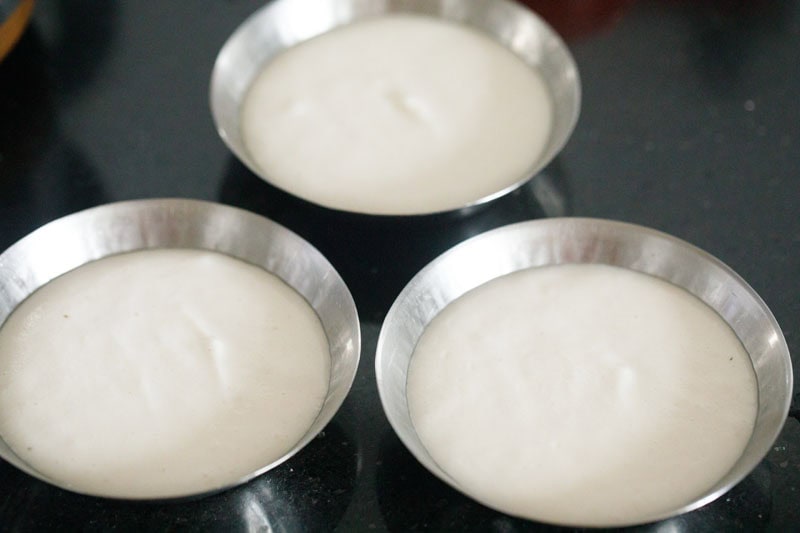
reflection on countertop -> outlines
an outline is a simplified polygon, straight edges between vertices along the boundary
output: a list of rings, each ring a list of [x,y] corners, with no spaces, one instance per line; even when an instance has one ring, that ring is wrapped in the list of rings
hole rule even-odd
[[[352,497],[357,482],[359,453],[351,426],[334,421],[295,457],[271,471],[242,486],[205,498],[180,502],[133,502],[89,497],[58,489],[24,474],[6,463],[0,463],[0,485],[14,488],[0,503],[0,523],[3,529],[19,531],[70,530],[84,530],[90,523],[92,530],[136,531],[182,529],[201,531],[215,529],[231,532],[260,531],[325,531],[339,522]]]
[[[344,279],[358,303],[359,313],[363,320],[373,320],[379,324],[392,302],[403,287],[423,266],[456,243],[483,232],[503,225],[546,216],[564,216],[569,214],[569,196],[568,181],[557,158],[541,173],[511,193],[490,202],[458,211],[432,215],[406,217],[362,215],[323,208],[287,194],[260,179],[231,155],[218,195],[220,202],[244,208],[267,217],[291,229],[310,242],[324,254]]]

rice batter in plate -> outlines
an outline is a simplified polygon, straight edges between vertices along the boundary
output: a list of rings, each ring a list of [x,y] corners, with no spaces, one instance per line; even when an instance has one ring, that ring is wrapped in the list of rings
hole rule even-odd
[[[253,82],[244,101],[241,119],[243,139],[253,161],[271,183],[299,197],[331,208],[375,214],[413,214],[456,209],[501,191],[528,177],[549,140],[553,111],[549,93],[538,71],[491,38],[467,27],[428,17],[408,15],[390,15],[348,24],[293,47],[271,60]]]
[[[757,406],[756,382],[750,358],[732,330],[716,312],[687,291],[651,276],[612,266],[583,264],[541,267],[520,271],[482,285],[448,305],[424,330],[412,358],[406,387],[413,425],[431,456],[465,493],[492,507],[511,514],[552,523],[595,526],[634,523],[688,503],[719,480],[740,456],[752,432]]]
[[[133,252],[104,258],[73,270],[42,287],[21,304],[0,329],[0,434],[20,458],[48,477],[78,492],[133,498],[153,498],[202,492],[229,485],[284,455],[303,436],[319,412],[328,388],[330,359],[328,343],[317,314],[303,298],[280,279],[262,269],[225,255],[209,251],[168,249]]]

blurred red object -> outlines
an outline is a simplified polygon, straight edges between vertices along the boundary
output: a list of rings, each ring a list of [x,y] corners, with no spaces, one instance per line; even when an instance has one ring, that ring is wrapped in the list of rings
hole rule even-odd
[[[567,41],[583,37],[601,29],[612,27],[623,15],[626,10],[636,0],[522,0],[522,3],[529,7],[544,19]]]

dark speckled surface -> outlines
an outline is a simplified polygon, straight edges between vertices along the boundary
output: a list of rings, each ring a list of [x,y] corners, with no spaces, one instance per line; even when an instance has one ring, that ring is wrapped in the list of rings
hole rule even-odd
[[[523,219],[564,214],[617,219],[647,225],[688,240],[722,259],[748,281],[768,303],[782,326],[793,355],[800,346],[800,1],[620,1],[532,1],[567,38],[582,74],[584,97],[581,120],[565,150],[543,174],[517,192],[467,216],[382,221],[335,213],[297,201],[261,182],[233,158],[215,134],[207,104],[208,81],[216,53],[232,30],[261,4],[243,0],[188,2],[39,1],[32,25],[14,51],[0,65],[0,250],[44,223],[80,209],[116,200],[177,196],[206,199],[245,207],[291,227],[325,253],[350,286],[362,315],[363,360],[351,394],[325,433],[289,462],[243,487],[198,501],[169,504],[135,504],[84,497],[50,487],[0,462],[0,529],[15,531],[72,530],[370,531],[457,530],[512,532],[550,528],[492,512],[448,488],[419,466],[394,435],[379,407],[372,362],[380,324],[394,296],[418,269],[452,244],[481,231]],[[800,530],[800,397],[795,395],[793,414],[765,462],[727,495],[699,510],[662,523],[636,528],[645,531]]]

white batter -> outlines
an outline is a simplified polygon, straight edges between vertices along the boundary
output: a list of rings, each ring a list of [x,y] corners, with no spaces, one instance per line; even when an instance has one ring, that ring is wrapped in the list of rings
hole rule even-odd
[[[327,340],[317,315],[302,297],[276,277],[259,268],[218,253],[193,250],[151,250],[109,257],[73,270],[41,288],[19,306],[0,330],[0,435],[24,461],[47,476],[79,492],[137,498],[163,497],[207,490],[227,485],[281,457],[303,436],[317,415],[328,389],[330,357]]]
[[[553,114],[550,96],[538,72],[489,37],[462,26],[420,16],[393,15],[354,23],[295,46],[272,60],[251,85],[242,109],[242,134],[251,157],[273,184],[295,195],[332,208],[377,214],[411,214],[459,208],[505,188],[524,178],[539,157],[549,139]]]
[[[604,265],[570,265],[524,270],[476,288],[444,309],[425,330],[413,356],[408,378],[408,399],[415,428],[432,457],[467,493],[506,513],[545,521],[578,525],[609,525],[636,522],[688,503],[719,480],[739,457],[752,432],[757,404],[755,378],[750,359],[732,330],[712,309],[684,290],[650,276]]]

